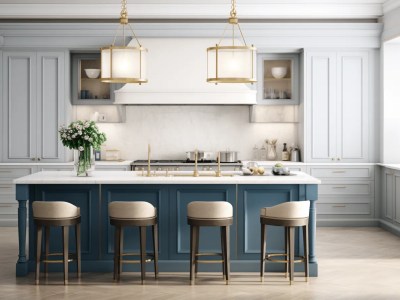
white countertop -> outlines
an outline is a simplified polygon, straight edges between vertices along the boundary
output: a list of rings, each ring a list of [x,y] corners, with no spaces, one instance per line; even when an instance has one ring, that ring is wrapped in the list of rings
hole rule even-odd
[[[70,161],[72,162],[56,163],[45,163],[41,162],[31,163],[0,163],[0,166],[46,166],[44,165],[53,166],[72,166],[74,162]],[[95,161],[95,165],[106,166],[127,166],[131,164],[133,162],[130,160],[124,160],[120,161]]]
[[[321,180],[301,172],[294,172],[289,176],[274,176],[270,174],[262,176],[230,176],[216,177],[202,176],[198,177],[186,176],[177,176],[171,177],[157,176],[151,177],[139,176],[142,172],[136,172],[116,171],[112,172],[104,171],[94,171],[92,177],[77,177],[75,172],[70,171],[44,171],[13,180],[15,184],[320,184]]]
[[[396,170],[400,170],[400,164],[388,164],[380,163],[377,165],[384,167]]]

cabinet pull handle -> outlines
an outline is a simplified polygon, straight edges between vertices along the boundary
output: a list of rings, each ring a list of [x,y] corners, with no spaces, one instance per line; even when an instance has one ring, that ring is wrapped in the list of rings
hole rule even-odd
[[[342,208],[347,206],[345,205],[332,205],[332,207],[337,208]]]
[[[38,161],[41,161],[41,158],[37,158]]]
[[[332,188],[337,189],[344,189],[348,187],[344,186],[335,186]]]
[[[11,187],[4,186],[0,186],[0,189],[11,189]]]
[[[7,207],[12,207],[12,205],[8,205],[0,204],[0,207],[6,208]]]
[[[332,171],[332,173],[346,173],[346,171],[342,171],[338,170],[336,171]]]

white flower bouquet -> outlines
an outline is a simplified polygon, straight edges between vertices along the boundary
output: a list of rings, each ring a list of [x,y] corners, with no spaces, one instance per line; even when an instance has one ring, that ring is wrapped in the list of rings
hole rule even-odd
[[[106,141],[106,135],[100,131],[94,121],[76,121],[67,126],[61,126],[59,132],[61,140],[63,145],[71,149],[78,150],[79,157],[76,162],[77,176],[88,176],[87,172],[92,166],[93,149],[99,150],[101,145]]]

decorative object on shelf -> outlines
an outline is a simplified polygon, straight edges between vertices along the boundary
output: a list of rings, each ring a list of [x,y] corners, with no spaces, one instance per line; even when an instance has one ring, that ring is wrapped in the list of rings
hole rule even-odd
[[[67,126],[61,126],[59,132],[61,140],[64,146],[74,150],[74,169],[78,176],[90,176],[92,171],[94,170],[94,161],[95,161],[93,149],[99,150],[101,145],[106,141],[106,135],[100,131],[94,121],[76,121]]]
[[[276,160],[277,156],[276,147],[277,139],[268,140],[267,138],[266,142],[268,146],[267,160]]]
[[[247,45],[237,18],[236,5],[236,0],[232,0],[232,5],[228,22],[225,28],[222,36],[218,44],[214,47],[207,48],[207,82],[218,84],[219,83],[256,83],[256,49],[253,45],[249,46]],[[228,46],[221,46],[221,42],[223,39],[229,25],[232,25],[232,44]],[[243,45],[235,45],[235,29],[236,25],[243,41]]]
[[[281,79],[285,77],[287,73],[287,68],[285,67],[272,67],[271,69],[271,73],[274,78],[277,79]]]
[[[272,170],[273,175],[290,175],[290,171],[288,167],[286,167],[281,163],[276,163],[272,169]]]
[[[287,148],[287,143],[283,143],[282,157],[282,161],[289,161],[290,156],[289,152]]]
[[[146,72],[146,57],[147,49],[142,46],[128,21],[127,2],[126,0],[122,0],[122,7],[120,15],[120,25],[122,25],[122,38],[123,42],[122,46],[115,46],[115,42],[118,34],[118,29],[115,35],[111,46],[101,48],[101,79],[103,82],[114,83],[147,83]],[[132,40],[128,45],[125,45],[125,26],[128,26],[134,38]],[[136,42],[138,46],[132,46]]]
[[[84,69],[85,72],[88,78],[95,79],[99,77],[100,73],[101,70],[99,69]]]

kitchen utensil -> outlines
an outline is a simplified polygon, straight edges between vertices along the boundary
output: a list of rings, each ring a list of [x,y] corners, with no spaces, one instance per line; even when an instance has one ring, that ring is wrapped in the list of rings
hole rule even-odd
[[[277,79],[280,79],[285,77],[287,73],[287,68],[285,67],[272,67],[271,70],[272,76]]]
[[[85,72],[88,78],[95,79],[93,78],[98,78],[100,74],[100,69],[84,69]]]
[[[301,160],[300,151],[298,147],[293,147],[295,148],[292,148],[290,156],[290,160],[293,162],[300,162]]]
[[[220,151],[220,154],[221,162],[234,162],[238,161],[238,152],[236,151]]]
[[[201,151],[197,150],[198,154],[197,160],[200,161],[206,161],[215,160],[215,154],[214,152],[206,151]],[[196,151],[188,151],[187,150],[186,155],[187,160],[191,161],[195,161],[195,155]]]

